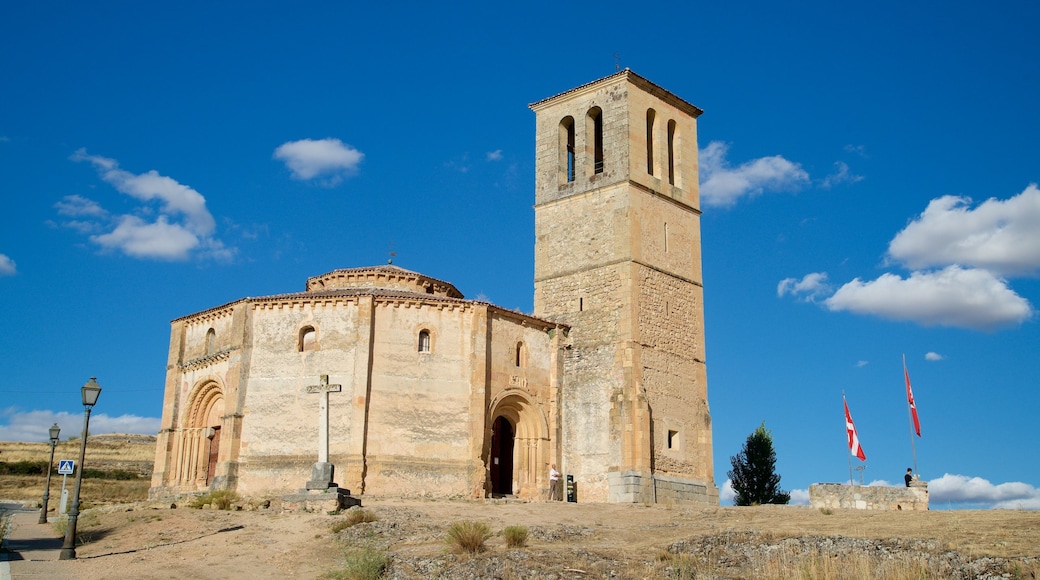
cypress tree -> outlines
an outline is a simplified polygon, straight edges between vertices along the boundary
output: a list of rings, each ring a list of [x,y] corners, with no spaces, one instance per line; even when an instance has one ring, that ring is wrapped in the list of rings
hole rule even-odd
[[[769,504],[787,504],[790,500],[790,494],[783,491],[779,486],[781,477],[775,473],[776,454],[773,447],[771,435],[763,422],[747,439],[740,453],[730,458],[732,470],[727,473],[733,489],[736,493],[735,505],[742,506]]]

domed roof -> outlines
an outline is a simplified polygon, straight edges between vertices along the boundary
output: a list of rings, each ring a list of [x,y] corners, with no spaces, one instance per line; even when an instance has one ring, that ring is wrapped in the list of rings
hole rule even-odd
[[[450,283],[392,265],[380,265],[380,266],[340,269],[309,278],[306,285],[306,292],[323,292],[331,290],[354,289],[366,288],[405,291],[459,299],[464,299],[463,294]]]

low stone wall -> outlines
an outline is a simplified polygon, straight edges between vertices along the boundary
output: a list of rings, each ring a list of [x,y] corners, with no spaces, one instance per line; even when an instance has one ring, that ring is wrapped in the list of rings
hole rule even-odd
[[[922,482],[909,487],[856,486],[839,484],[813,484],[809,486],[810,505],[814,508],[875,510],[901,510],[924,511],[929,510],[927,485]]]
[[[703,482],[677,477],[661,475],[651,475],[635,471],[608,473],[609,493],[608,502],[613,503],[639,503],[650,504],[655,503],[669,505],[719,505],[716,487],[707,485]]]

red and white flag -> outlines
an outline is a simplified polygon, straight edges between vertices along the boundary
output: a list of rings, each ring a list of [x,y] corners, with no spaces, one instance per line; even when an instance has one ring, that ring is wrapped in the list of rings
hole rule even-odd
[[[914,428],[917,436],[921,437],[921,431],[919,419],[908,373],[905,363],[905,358],[904,360],[904,372],[908,402],[912,418]]]
[[[848,443],[850,452],[862,461],[866,460],[865,454],[860,444],[856,429],[852,420],[847,403],[843,398],[845,414]]]

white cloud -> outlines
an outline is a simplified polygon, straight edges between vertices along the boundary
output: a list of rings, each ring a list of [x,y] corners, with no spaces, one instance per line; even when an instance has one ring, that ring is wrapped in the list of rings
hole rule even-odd
[[[996,509],[1040,509],[1040,489],[1026,483],[1018,482],[1008,482],[995,485],[984,478],[947,474],[927,482],[931,505],[939,505],[948,503],[957,504],[987,504]]]
[[[89,161],[97,168],[102,179],[112,185],[119,191],[142,201],[158,200],[162,202],[161,212],[170,215],[182,214],[185,218],[185,227],[198,235],[207,235],[212,233],[215,227],[215,222],[205,205],[205,198],[197,191],[153,170],[137,175],[120,169],[116,160],[98,156],[88,155],[83,147],[72,155],[74,161]]]
[[[869,362],[865,360],[858,360],[855,366],[858,368],[861,368],[866,366],[870,363]]]
[[[945,357],[937,353],[933,352],[929,352],[925,354],[925,359],[929,361],[939,361],[944,359]]]
[[[117,250],[136,258],[176,260],[188,259],[194,254],[221,260],[229,259],[234,251],[224,247],[223,243],[213,237],[216,227],[215,220],[206,207],[206,200],[199,192],[153,170],[138,175],[119,168],[117,160],[96,155],[90,155],[82,147],[69,158],[74,161],[87,161],[94,166],[102,179],[117,190],[143,203],[137,209],[138,214],[158,213],[153,222],[132,214],[112,216],[95,201],[78,195],[66,196],[54,205],[60,215],[84,219],[66,220],[62,225],[84,234],[91,233],[90,240],[105,249]],[[147,202],[158,202],[158,208],[150,207]]]
[[[796,163],[791,162],[779,155],[755,159],[744,163],[735,168],[730,167],[726,159],[728,145],[718,141],[713,141],[700,151],[699,162],[701,198],[705,205],[724,206],[731,206],[744,197],[752,197],[767,191],[779,191],[796,190],[809,182],[809,175]]]
[[[778,283],[777,290],[778,297],[782,297],[788,294],[797,297],[801,297],[802,301],[813,302],[819,296],[830,292],[830,286],[826,283],[827,279],[827,273],[809,273],[800,280],[793,278],[786,278]]]
[[[820,186],[827,189],[839,184],[848,183],[854,183],[864,180],[863,176],[852,174],[848,165],[843,162],[839,161],[834,163],[835,167],[835,172],[827,176],[820,182]]]
[[[1033,315],[1033,309],[1029,302],[1010,289],[1004,281],[983,270],[951,266],[937,272],[914,272],[906,279],[894,274],[884,274],[874,281],[864,282],[857,278],[838,289],[824,304],[832,311],[848,311],[860,314],[875,315],[890,319],[911,321],[928,326],[936,325],[985,330],[1022,323]]]
[[[37,410],[25,412],[12,408],[0,409],[0,420],[5,420],[7,424],[0,424],[0,441],[31,442],[45,442],[49,440],[48,430],[52,424],[57,423],[61,430],[61,439],[65,440],[70,436],[81,436],[84,416],[79,413],[57,412],[46,410]],[[159,417],[143,417],[132,415],[113,417],[103,414],[91,414],[90,435],[110,433],[155,435],[158,431],[161,421]]]
[[[866,153],[865,146],[861,145],[856,145],[848,144],[843,147],[844,151],[855,154],[859,156],[865,158],[869,156]]]
[[[486,153],[486,159],[489,161],[497,161],[503,159],[503,154],[501,149],[497,149],[497,150]]]
[[[103,217],[107,215],[107,211],[105,210],[96,202],[78,195],[68,195],[54,205],[60,215],[71,216],[71,217],[84,216]]]
[[[896,235],[889,245],[888,255],[914,269],[952,265],[970,266],[985,269],[998,274],[1033,274],[1040,271],[1040,191],[1035,184],[1030,184],[1023,192],[1007,200],[990,199],[971,209],[971,199],[966,197],[944,196],[931,201],[922,214]]]
[[[795,505],[809,505],[809,495],[808,490],[804,489],[795,489],[790,491],[790,504]]]
[[[335,185],[345,176],[353,175],[364,157],[363,153],[335,138],[328,138],[319,140],[305,139],[287,142],[276,148],[273,157],[284,162],[291,171],[293,179],[308,180],[324,176],[328,185]]]
[[[885,274],[870,283],[856,279],[840,288],[826,303],[831,310],[849,310],[854,312],[875,314],[894,319],[911,320],[927,325],[955,326],[978,329],[991,329],[1001,326],[1020,323],[1032,315],[1031,304],[1006,286],[1004,281],[983,270],[966,270],[953,265],[939,272],[915,272],[905,279],[893,274]]]
[[[16,264],[11,258],[4,254],[0,254],[0,276],[12,276],[16,274]]]
[[[198,246],[200,241],[195,235],[180,225],[168,223],[166,216],[159,216],[156,222],[149,223],[133,215],[125,215],[119,218],[117,227],[109,233],[91,236],[90,240],[105,248],[119,249],[128,255],[135,257],[147,257],[178,260],[186,258],[188,254]]]
[[[727,479],[719,491],[720,501],[720,505],[726,503],[732,504],[736,497],[736,493],[733,488],[731,480]]]

